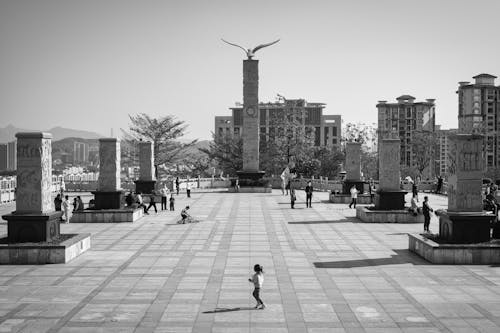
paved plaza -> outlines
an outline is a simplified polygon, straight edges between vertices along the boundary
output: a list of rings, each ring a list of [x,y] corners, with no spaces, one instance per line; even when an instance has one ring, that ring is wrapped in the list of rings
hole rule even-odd
[[[306,210],[303,190],[298,196],[297,208],[292,210],[286,197],[276,190],[271,194],[194,193],[190,199],[181,194],[176,201],[176,212],[153,213],[135,223],[109,224],[62,224],[62,233],[91,232],[93,248],[68,264],[37,266],[0,266],[0,332],[500,332],[500,268],[489,266],[442,266],[432,265],[408,251],[407,233],[421,231],[421,224],[364,224],[356,220],[354,210],[341,205],[327,203],[327,193],[315,193],[312,208]],[[251,296],[253,288],[248,281],[253,265],[258,263],[264,266],[265,278],[262,297],[267,306],[266,310],[253,310],[255,303]],[[192,215],[200,219],[199,224],[176,225],[180,208],[187,204],[192,206]],[[445,207],[446,197],[431,195],[433,207]],[[430,230],[437,231],[437,219],[433,217]],[[6,223],[1,223],[0,231],[6,234]]]

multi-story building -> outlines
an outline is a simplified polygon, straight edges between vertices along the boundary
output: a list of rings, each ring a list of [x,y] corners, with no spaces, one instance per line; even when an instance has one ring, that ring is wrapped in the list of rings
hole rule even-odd
[[[458,129],[440,129],[441,125],[436,125],[435,132],[436,132],[437,140],[436,165],[436,175],[447,179],[448,173],[448,169],[450,165],[450,135],[458,133]]]
[[[495,82],[496,76],[488,74],[480,74],[473,77],[474,83],[464,81],[460,82],[457,92],[458,96],[458,112],[459,132],[464,133],[479,133],[485,135],[485,149],[486,167],[491,168],[500,167],[500,137],[497,130],[500,129],[500,86],[495,86]]]
[[[84,163],[88,162],[89,150],[89,145],[86,143],[78,142],[74,142],[73,160],[73,164]]]
[[[412,148],[412,140],[416,132],[427,131],[431,133],[435,133],[435,99],[428,99],[424,102],[415,102],[415,97],[408,95],[403,95],[395,99],[397,103],[389,103],[386,101],[379,101],[377,105],[378,113],[378,145],[380,148],[380,140],[391,137],[398,137],[401,142],[400,150],[401,164],[410,167],[415,165],[415,154]],[[429,178],[434,176],[434,163],[429,163],[430,165],[424,171],[424,176]]]
[[[8,162],[8,145],[6,144],[0,144],[0,171],[2,171],[7,170]]]
[[[294,100],[285,100],[281,102],[269,103],[259,103],[259,110],[260,134],[262,140],[273,136],[276,124],[274,120],[286,114],[290,115],[294,114],[296,118],[304,128],[304,134],[307,131],[314,131],[314,145],[320,147],[331,147],[339,149],[341,141],[341,115],[324,115],[323,112],[325,107],[325,103],[313,103],[307,102],[303,99],[296,99]],[[215,116],[215,134],[219,136],[233,135],[240,136],[243,130],[243,105],[237,103],[236,106],[230,108],[232,112],[232,116]]]
[[[10,170],[17,170],[17,141],[15,140],[13,141],[12,141],[7,144],[8,156],[7,169]]]

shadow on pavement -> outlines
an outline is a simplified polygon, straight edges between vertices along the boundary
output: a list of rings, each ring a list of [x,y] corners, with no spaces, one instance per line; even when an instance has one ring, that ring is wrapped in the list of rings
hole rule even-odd
[[[355,268],[376,266],[389,265],[409,264],[416,265],[433,265],[430,263],[408,250],[394,250],[398,254],[393,255],[389,258],[366,259],[352,260],[341,261],[319,262],[314,262],[315,268]]]
[[[207,314],[213,313],[230,312],[236,311],[251,310],[256,310],[256,308],[252,307],[236,307],[234,308],[217,308],[211,311],[205,311],[202,313]]]
[[[353,223],[352,219],[351,221],[347,219],[341,219],[339,220],[327,220],[309,221],[291,221],[287,223],[290,224],[302,224],[306,225],[313,224],[327,224],[346,223]]]

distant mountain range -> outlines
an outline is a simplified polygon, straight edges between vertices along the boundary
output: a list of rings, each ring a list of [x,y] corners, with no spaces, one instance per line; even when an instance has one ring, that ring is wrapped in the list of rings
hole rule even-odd
[[[96,139],[101,138],[104,136],[95,132],[79,130],[65,128],[57,126],[47,130],[42,131],[52,133],[54,141],[60,140],[65,138],[69,138]],[[25,129],[18,128],[12,125],[9,125],[4,128],[0,128],[0,143],[6,143],[15,140],[15,134],[18,132],[26,132],[39,131],[41,130]]]

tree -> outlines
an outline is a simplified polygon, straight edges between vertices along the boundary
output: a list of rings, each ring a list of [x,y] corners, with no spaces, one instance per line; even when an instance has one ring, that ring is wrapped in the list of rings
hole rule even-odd
[[[153,118],[145,113],[141,113],[134,116],[129,115],[131,123],[128,131],[123,131],[125,141],[133,145],[136,141],[143,140],[153,141],[154,147],[154,161],[156,173],[158,173],[158,166],[162,165],[166,165],[170,166],[183,160],[183,153],[189,147],[193,146],[198,141],[196,140],[186,143],[182,143],[176,140],[184,135],[187,127],[184,121],[177,120],[174,116],[169,115],[157,118]]]
[[[203,148],[199,150],[206,154],[210,162],[214,161],[218,168],[226,174],[235,175],[237,171],[241,170],[243,166],[243,143],[242,138],[238,136],[232,137],[231,135],[221,136],[212,133],[213,139],[208,148]]]
[[[363,147],[361,150],[361,170],[366,180],[367,179],[378,179],[378,159],[377,152],[371,151],[368,150]]]
[[[414,131],[411,141],[410,146],[412,151],[413,159],[413,167],[415,167],[418,172],[421,177],[424,171],[429,167],[434,167],[435,154],[438,143],[436,134],[432,132],[428,131]]]
[[[342,131],[342,142],[359,142],[364,146],[370,148],[377,142],[377,124],[354,123],[350,122],[344,125]]]
[[[314,176],[323,176],[332,179],[337,178],[341,170],[341,165],[345,159],[345,155],[341,152],[335,149],[324,147],[322,147],[314,150],[314,158],[318,160],[320,164],[319,168]]]

